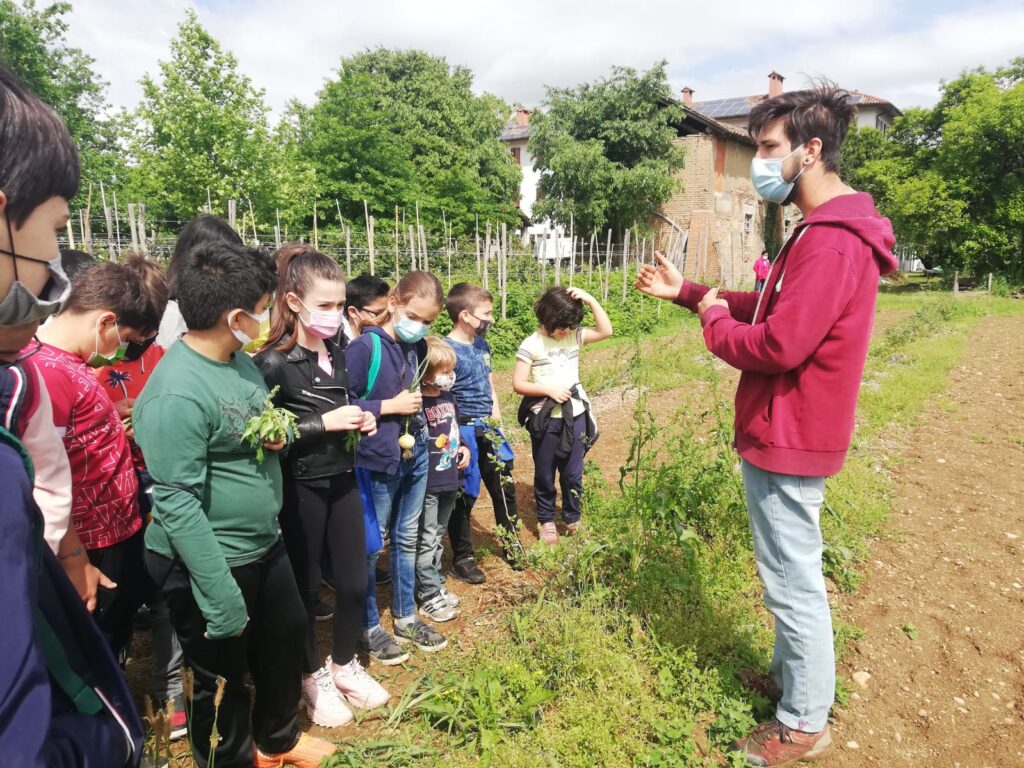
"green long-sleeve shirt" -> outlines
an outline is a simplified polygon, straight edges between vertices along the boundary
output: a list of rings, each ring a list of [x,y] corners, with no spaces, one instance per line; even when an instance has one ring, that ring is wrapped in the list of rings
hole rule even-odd
[[[269,550],[279,537],[278,515],[282,504],[282,480],[278,455],[269,452],[262,464],[257,463],[255,449],[240,442],[247,419],[261,413],[267,390],[259,370],[246,354],[237,353],[225,364],[196,353],[184,341],[173,344],[154,370],[133,410],[133,426],[155,484],[153,520],[145,535],[147,548],[167,557],[179,557],[191,575],[192,592],[208,624],[207,631],[211,638],[237,635],[247,623],[247,610],[240,590],[229,568],[252,562]]]

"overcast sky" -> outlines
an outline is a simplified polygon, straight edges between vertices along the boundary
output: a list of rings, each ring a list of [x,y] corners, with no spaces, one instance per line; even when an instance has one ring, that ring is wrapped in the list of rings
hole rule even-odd
[[[846,87],[886,98],[901,108],[932,105],[940,82],[976,66],[996,67],[1024,53],[1024,2],[1020,0],[793,0],[789,2],[645,0],[445,0],[374,0],[370,2],[295,0],[206,0],[194,3],[201,23],[238,59],[241,70],[266,91],[268,103],[277,114],[290,97],[309,103],[343,57],[369,47],[418,48],[474,70],[476,88],[532,107],[543,100],[545,85],[567,86],[604,76],[614,64],[645,68],[658,59],[667,59],[670,82],[676,91],[687,85],[695,89],[697,101],[767,92],[767,75],[773,68],[785,76],[786,89],[800,88],[810,76],[824,75]],[[115,106],[133,107],[140,96],[139,78],[146,72],[156,74],[187,5],[163,0],[74,0],[68,39],[96,59],[96,68],[109,83],[108,97]]]

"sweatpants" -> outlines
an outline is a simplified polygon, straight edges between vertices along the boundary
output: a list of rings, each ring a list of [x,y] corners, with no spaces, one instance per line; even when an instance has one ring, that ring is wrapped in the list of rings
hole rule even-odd
[[[252,768],[254,743],[263,753],[276,754],[290,751],[298,741],[300,734],[297,717],[301,693],[302,659],[307,620],[283,542],[278,541],[270,550],[254,562],[230,568],[248,609],[249,622],[240,636],[213,640],[204,636],[207,623],[192,594],[189,574],[183,563],[147,550],[146,562],[151,578],[161,586],[170,608],[172,622],[182,647],[185,663],[194,673],[193,699],[190,703],[189,734],[195,761],[202,768],[210,763],[210,735],[215,721],[220,738],[214,763],[220,768]],[[215,708],[218,675],[227,681],[219,708]],[[255,696],[250,697],[246,676],[251,675]]]
[[[562,418],[550,418],[546,432],[541,438],[531,438],[534,467],[534,490],[538,523],[554,522],[556,494],[555,477],[557,470],[562,494],[562,520],[567,524],[579,522],[581,514],[581,500],[584,463],[584,449],[582,437],[586,428],[586,414],[581,414],[574,419],[575,438],[568,454],[561,457],[556,455],[563,428]]]
[[[494,458],[494,446],[479,428],[476,435],[477,453],[482,484],[486,487],[491,498],[494,509],[495,523],[509,533],[514,541],[518,541],[517,523],[518,519],[514,483],[512,479],[513,461],[507,461],[502,464]],[[463,493],[458,496],[448,524],[449,539],[453,550],[453,563],[475,555],[471,539],[471,514],[476,498]]]
[[[132,636],[134,618],[150,589],[144,562],[144,533],[140,530],[127,539],[111,546],[88,550],[87,554],[91,564],[102,572],[117,585],[113,590],[98,586],[96,607],[93,617],[109,644],[118,663],[124,664]]]

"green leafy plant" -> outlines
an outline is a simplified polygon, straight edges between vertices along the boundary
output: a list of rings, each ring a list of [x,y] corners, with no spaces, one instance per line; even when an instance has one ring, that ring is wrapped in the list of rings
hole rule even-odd
[[[279,408],[274,405],[273,400],[279,390],[279,386],[275,386],[269,393],[264,402],[264,409],[262,413],[249,419],[246,423],[244,432],[242,436],[242,442],[256,449],[257,461],[262,464],[266,457],[263,443],[276,443],[287,440],[291,436],[299,436],[295,414],[287,409]]]

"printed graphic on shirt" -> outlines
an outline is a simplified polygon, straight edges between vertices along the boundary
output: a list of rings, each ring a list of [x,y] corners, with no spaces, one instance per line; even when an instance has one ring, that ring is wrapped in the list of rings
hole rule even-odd
[[[259,415],[262,411],[263,399],[264,395],[253,387],[253,396],[247,401],[225,399],[222,395],[217,397],[217,402],[223,416],[223,424],[225,432],[231,437],[240,441],[245,430],[245,424],[251,418]]]
[[[438,462],[434,468],[437,472],[450,469],[457,454],[459,446],[459,428],[455,416],[454,404],[450,402],[440,402],[435,406],[427,407],[426,413],[431,432],[438,426],[443,426],[442,421],[449,420],[449,428],[447,434],[439,434],[434,441],[434,445],[440,452],[436,454],[438,458]]]

